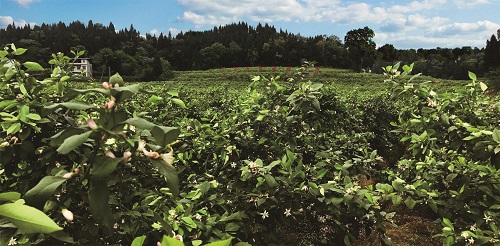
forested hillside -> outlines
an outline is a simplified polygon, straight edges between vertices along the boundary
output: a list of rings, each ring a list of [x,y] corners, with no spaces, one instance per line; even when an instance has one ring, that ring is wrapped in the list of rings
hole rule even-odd
[[[467,46],[453,49],[445,48],[398,50],[392,44],[378,45],[372,40],[375,35],[374,31],[367,27],[349,31],[343,39],[335,35],[320,35],[313,37],[307,37],[282,30],[266,24],[253,27],[243,22],[216,27],[211,30],[182,32],[174,36],[170,34],[155,36],[149,34],[141,35],[133,26],[117,31],[113,24],[105,25],[90,21],[86,24],[76,21],[71,23],[43,24],[37,27],[8,25],[5,29],[0,29],[0,45],[14,43],[20,47],[30,47],[25,59],[36,61],[43,65],[53,52],[62,52],[69,54],[69,50],[86,50],[85,56],[91,58],[94,65],[94,77],[105,76],[109,73],[118,72],[131,80],[163,80],[171,76],[170,70],[189,70],[225,67],[260,66],[299,66],[302,59],[316,61],[318,66],[353,69],[359,71],[381,72],[380,68],[398,61],[405,63],[415,63],[414,71],[441,78],[467,79],[467,71],[472,71],[481,76],[500,66],[499,35],[492,35],[491,40],[485,40],[486,48],[479,49]]]

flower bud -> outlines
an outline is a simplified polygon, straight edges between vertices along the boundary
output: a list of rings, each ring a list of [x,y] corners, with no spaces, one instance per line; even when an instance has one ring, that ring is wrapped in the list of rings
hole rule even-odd
[[[87,123],[90,129],[91,128],[93,130],[97,129],[97,125],[96,124],[93,120],[94,119],[90,118],[87,120]]]
[[[75,174],[80,172],[80,169],[79,168],[75,168],[74,171]]]
[[[71,222],[72,220],[73,222],[74,217],[73,213],[67,209],[62,209],[62,214],[67,220]]]
[[[109,87],[109,86],[108,82],[104,82],[103,81],[102,86],[104,89],[108,89]]]
[[[119,88],[119,84],[117,82],[114,86],[114,88]]]
[[[130,151],[126,151],[125,153],[124,151],[123,158],[127,161],[131,158],[132,154]]]
[[[116,158],[116,157],[113,152],[109,151],[111,150],[106,150],[105,153],[105,155],[112,158]]]
[[[73,173],[69,172],[67,173],[65,173],[62,177],[66,179],[70,179],[73,175]]]
[[[115,103],[115,101],[109,101],[106,105],[105,103],[105,108],[110,109],[112,109],[114,107]]]

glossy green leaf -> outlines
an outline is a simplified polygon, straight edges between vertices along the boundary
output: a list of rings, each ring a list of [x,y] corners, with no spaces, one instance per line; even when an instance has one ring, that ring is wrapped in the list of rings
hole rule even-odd
[[[127,119],[124,123],[134,126],[141,129],[150,130],[156,125],[142,118],[136,117],[133,118]]]
[[[55,108],[63,107],[74,110],[84,110],[89,109],[95,107],[91,105],[84,102],[78,102],[74,101],[72,102],[56,103],[43,107],[46,109],[57,109]]]
[[[191,217],[182,217],[182,220],[185,224],[187,226],[194,229],[198,227],[197,226],[195,222],[193,221]]]
[[[157,169],[158,167],[158,172],[164,176],[167,180],[167,184],[174,197],[177,197],[179,194],[179,181],[177,172],[175,168],[171,165],[167,163],[163,160],[157,160],[159,159],[155,160],[151,160],[151,162]]]
[[[95,158],[95,159],[91,172],[94,178],[99,179],[104,179],[110,175],[116,168],[116,166],[124,159],[122,158],[113,158],[106,156],[99,156]]]
[[[416,204],[416,201],[414,200],[410,197],[408,197],[404,202],[408,208],[413,209]]]
[[[146,239],[146,236],[144,235],[142,236],[136,237],[133,241],[131,245],[132,246],[142,246],[144,243]]]
[[[65,139],[61,146],[57,149],[58,152],[62,154],[66,154],[70,152],[80,146],[85,142],[87,141],[92,131],[88,131],[81,134],[75,135],[74,135]]]
[[[486,84],[482,82],[480,82],[480,85],[481,89],[483,92],[487,90],[488,86]]]
[[[38,208],[43,208],[45,203],[54,193],[59,186],[67,180],[60,176],[44,176],[36,186],[31,189],[27,191],[23,198],[25,199],[27,204],[34,206]]]
[[[140,89],[140,84],[135,84],[127,86],[111,89],[111,94],[116,98],[117,102],[122,102],[125,100],[138,93]]]
[[[89,205],[91,213],[95,221],[109,227],[113,224],[113,217],[112,212],[109,206],[109,190],[107,186],[106,181],[102,180],[95,180],[93,179],[88,193],[89,197]]]
[[[475,73],[469,71],[468,74],[469,78],[474,81],[478,80],[477,79],[476,75],[475,74]]]
[[[21,195],[20,193],[16,192],[2,192],[4,193],[0,193],[0,201],[14,201],[20,199]]]
[[[162,148],[166,147],[166,146],[176,140],[180,133],[180,131],[178,128],[170,127],[158,126],[154,126],[152,130],[151,131],[152,136],[156,139],[156,144],[160,145]]]
[[[160,102],[163,101],[163,98],[156,95],[152,95],[147,101],[147,103],[151,103],[155,104]]]
[[[164,236],[161,243],[162,246],[184,246],[184,243],[181,241],[174,238],[168,236]]]
[[[39,64],[35,62],[26,62],[22,64],[28,69],[25,71],[30,72],[35,72],[44,71],[44,68]]]
[[[228,239],[223,240],[210,243],[205,245],[206,246],[230,246],[231,244],[232,238],[228,238]]]
[[[21,124],[17,122],[12,124],[11,124],[7,130],[6,133],[8,135],[14,134],[18,132],[21,128]]]
[[[187,108],[185,104],[182,100],[175,98],[173,98],[170,100],[180,107],[184,109],[186,109]]]
[[[453,230],[454,230],[454,227],[450,220],[447,218],[443,218],[443,223],[447,226]]]
[[[278,185],[278,183],[277,183],[275,178],[271,175],[269,174],[265,174],[264,177],[267,184],[267,185],[271,187],[271,188],[279,186]]]
[[[12,54],[17,56],[20,55],[24,54],[27,50],[28,49],[22,48],[16,48],[18,49],[14,49],[14,52],[13,50]]]
[[[0,205],[0,216],[3,217],[16,226],[20,230],[25,233],[51,233],[62,230],[53,220],[44,213],[36,208],[21,204],[15,203],[9,203]]]

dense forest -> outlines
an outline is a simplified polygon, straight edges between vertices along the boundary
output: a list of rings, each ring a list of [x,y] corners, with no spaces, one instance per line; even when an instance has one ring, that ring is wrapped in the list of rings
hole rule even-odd
[[[445,48],[400,50],[389,44],[378,47],[372,39],[375,35],[374,31],[367,27],[349,31],[343,40],[337,36],[319,35],[311,38],[277,29],[273,26],[266,24],[253,27],[243,22],[216,27],[211,30],[181,32],[174,37],[170,34],[155,36],[149,34],[141,35],[133,26],[117,31],[112,23],[107,26],[89,21],[86,25],[78,20],[68,25],[62,22],[55,24],[43,24],[39,26],[16,26],[12,24],[0,30],[0,45],[14,43],[19,47],[30,48],[25,58],[44,65],[52,53],[61,52],[68,54],[70,50],[86,50],[85,57],[92,58],[94,78],[106,76],[110,73],[118,72],[130,80],[139,80],[144,81],[168,79],[172,75],[171,70],[183,70],[204,69],[224,67],[261,66],[299,66],[302,59],[318,62],[317,66],[353,69],[359,71],[381,72],[380,68],[398,61],[405,63],[415,63],[414,71],[441,78],[468,79],[467,71],[472,71],[481,76],[487,75],[489,71],[496,71],[500,66],[500,30],[486,41],[486,47],[481,49],[468,46],[453,49]]]

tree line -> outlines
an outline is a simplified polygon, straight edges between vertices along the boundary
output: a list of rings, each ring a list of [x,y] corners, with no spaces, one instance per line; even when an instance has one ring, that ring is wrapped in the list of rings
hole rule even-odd
[[[52,53],[59,52],[69,53],[70,50],[86,50],[85,56],[91,58],[94,70],[94,77],[107,76],[109,72],[118,72],[128,79],[146,81],[167,79],[172,76],[172,70],[192,70],[225,67],[264,66],[299,66],[303,59],[317,62],[317,66],[352,69],[359,71],[381,72],[381,67],[400,61],[404,63],[415,63],[414,70],[431,76],[443,78],[467,79],[467,71],[472,71],[480,76],[500,66],[500,30],[487,41],[486,47],[481,49],[465,46],[460,48],[410,49],[396,49],[392,44],[386,44],[378,48],[373,40],[374,32],[368,26],[347,32],[343,40],[335,35],[319,35],[312,37],[307,37],[280,29],[268,24],[259,24],[255,27],[242,22],[216,27],[210,30],[181,32],[174,36],[170,33],[156,36],[149,34],[142,35],[132,26],[117,31],[112,23],[106,26],[99,23],[74,21],[67,25],[62,22],[51,24],[16,26],[12,24],[0,30],[0,45],[14,43],[19,47],[29,48],[25,59],[39,62],[44,66]]]

